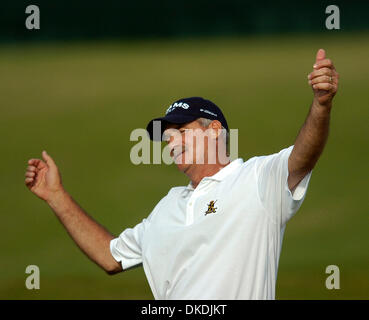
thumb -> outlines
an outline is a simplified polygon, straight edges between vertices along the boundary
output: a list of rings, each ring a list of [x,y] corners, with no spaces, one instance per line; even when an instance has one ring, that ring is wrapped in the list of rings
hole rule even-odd
[[[320,49],[317,51],[316,58],[316,62],[320,61],[321,60],[325,59],[326,55],[325,51],[324,49]]]
[[[48,155],[46,151],[43,151],[42,154],[42,156],[46,163],[49,167],[56,167],[56,165],[54,161],[51,157],[52,156]]]

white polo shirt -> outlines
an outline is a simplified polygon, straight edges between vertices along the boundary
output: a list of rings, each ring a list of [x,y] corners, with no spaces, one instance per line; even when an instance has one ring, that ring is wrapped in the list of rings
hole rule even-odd
[[[275,292],[278,264],[286,222],[296,213],[304,199],[311,175],[311,172],[302,180],[292,195],[288,187],[288,158],[294,146],[290,146],[276,154],[254,157],[245,162],[241,159],[235,160],[212,176],[203,178],[195,190],[190,186],[175,187],[158,203],[149,216],[133,228],[129,228],[123,231],[118,238],[111,240],[110,247],[112,255],[122,266],[124,270],[142,263],[147,278],[155,299],[275,299]]]

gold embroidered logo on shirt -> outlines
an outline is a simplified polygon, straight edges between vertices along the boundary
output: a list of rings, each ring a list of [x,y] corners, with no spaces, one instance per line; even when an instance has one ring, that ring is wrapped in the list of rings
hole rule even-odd
[[[217,200],[215,201],[210,201],[209,205],[208,203],[208,208],[206,212],[205,211],[205,215],[213,213],[216,213],[216,209],[218,209],[214,207],[215,203]]]

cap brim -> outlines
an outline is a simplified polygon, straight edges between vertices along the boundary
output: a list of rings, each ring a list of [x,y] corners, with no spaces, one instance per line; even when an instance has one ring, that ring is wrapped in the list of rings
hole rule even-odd
[[[146,129],[148,133],[151,140],[156,141],[162,141],[163,132],[165,131],[167,125],[170,124],[182,124],[194,121],[199,117],[197,116],[172,114],[174,115],[168,115],[164,117],[156,118],[150,121]],[[155,129],[154,126],[154,122],[158,121],[155,124]]]

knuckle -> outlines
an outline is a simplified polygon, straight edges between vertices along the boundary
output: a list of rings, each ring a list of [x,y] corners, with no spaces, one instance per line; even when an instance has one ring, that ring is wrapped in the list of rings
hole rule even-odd
[[[322,78],[322,76],[320,75],[315,78],[316,82],[317,83],[321,82]]]
[[[319,70],[312,72],[311,77],[311,78],[315,78],[320,75],[320,71]]]

